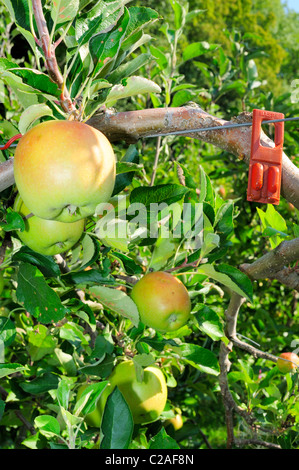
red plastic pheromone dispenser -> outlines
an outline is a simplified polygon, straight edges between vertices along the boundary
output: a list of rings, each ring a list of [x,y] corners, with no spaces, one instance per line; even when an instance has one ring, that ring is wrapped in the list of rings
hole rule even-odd
[[[284,122],[278,122],[274,123],[275,128],[274,147],[266,147],[261,145],[260,141],[261,125],[264,120],[284,119],[284,114],[262,110],[254,109],[253,114],[251,149],[247,195],[247,200],[262,203],[270,203],[275,205],[279,205],[280,195],[282,158],[284,134]]]

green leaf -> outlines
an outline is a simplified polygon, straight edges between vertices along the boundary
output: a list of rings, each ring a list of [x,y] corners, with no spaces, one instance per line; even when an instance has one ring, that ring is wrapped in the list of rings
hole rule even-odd
[[[32,380],[20,383],[20,387],[27,393],[34,395],[38,395],[49,391],[50,390],[56,390],[58,386],[59,380],[58,376],[51,373],[46,373]]]
[[[189,190],[189,189],[183,186],[174,184],[162,184],[151,187],[145,187],[141,186],[137,188],[133,189],[130,195],[130,204],[140,203],[146,206],[150,206],[150,204],[158,204],[162,202],[167,204],[171,204],[178,201],[182,199]]]
[[[179,107],[183,105],[189,101],[191,101],[194,99],[195,93],[189,90],[178,90],[174,95],[172,99],[171,107]]]
[[[267,204],[267,209],[264,211],[258,208],[257,207],[257,211],[261,221],[263,229],[263,235],[271,237],[269,239],[272,249],[279,245],[281,242],[287,235],[288,230],[285,219],[282,217],[272,204]]]
[[[219,340],[226,335],[224,333],[223,325],[219,317],[215,311],[209,307],[203,304],[197,304],[195,310],[195,316],[197,320],[199,328],[203,333],[208,335],[215,341]]]
[[[3,2],[6,6],[9,11],[12,18],[15,22],[23,28],[30,30],[29,12],[29,8],[28,1],[26,0],[3,0]]]
[[[61,408],[67,409],[68,407],[69,400],[70,394],[70,388],[68,380],[66,378],[62,378],[61,380],[60,378],[59,384],[57,390],[57,399],[59,404]]]
[[[236,268],[226,264],[216,265],[204,264],[199,266],[198,271],[200,273],[204,273],[209,277],[231,289],[233,291],[244,297],[250,301],[252,301],[253,293],[253,289],[252,284],[249,278],[242,272]]]
[[[62,367],[66,373],[69,377],[75,377],[77,374],[77,368],[74,360],[72,355],[67,353],[63,351],[59,348],[55,348],[54,353]]]
[[[0,378],[2,378],[6,376],[17,372],[22,372],[20,371],[26,370],[27,367],[17,363],[6,363],[4,364],[0,364]]]
[[[158,433],[150,439],[149,444],[149,449],[153,450],[154,449],[180,449],[180,447],[176,441],[176,440],[169,436],[163,427],[162,427]]]
[[[115,184],[112,196],[114,196],[118,194],[124,189],[131,184],[132,181],[134,176],[135,172],[130,171],[130,172],[118,174],[116,176]],[[135,145],[130,145],[127,151],[122,159],[121,159],[120,163],[131,163],[138,164],[139,162],[139,153]]]
[[[143,272],[142,267],[138,264],[131,258],[125,254],[123,253],[115,252],[114,251],[113,256],[121,261],[124,267],[127,274],[129,275],[133,275],[140,274]]]
[[[80,415],[85,416],[92,412],[96,409],[97,402],[108,383],[108,381],[103,381],[89,385],[88,385],[82,393],[74,408],[74,412],[76,416]]]
[[[104,104],[108,107],[112,107],[117,100],[126,98],[140,94],[153,93],[161,93],[161,88],[156,83],[143,77],[137,76],[131,76],[122,82],[124,83],[113,86],[107,97]]]
[[[19,230],[23,231],[25,228],[25,224],[23,219],[21,215],[16,212],[15,212],[9,208],[9,209],[6,216],[6,222],[2,222],[0,223],[0,227],[6,232],[10,231]]]
[[[206,53],[208,51],[214,51],[219,46],[216,44],[210,44],[205,41],[201,41],[203,42],[196,42],[189,45],[184,48],[183,53],[183,60],[185,61],[190,60],[201,55]]]
[[[131,298],[127,294],[122,291],[101,286],[95,286],[88,289],[88,291],[92,296],[96,298],[108,309],[128,319],[136,326],[139,324],[139,315],[137,307]]]
[[[45,104],[41,103],[39,104],[35,104],[27,108],[23,112],[20,117],[19,124],[19,130],[21,134],[25,134],[27,131],[37,119],[39,119],[44,116],[53,116],[53,112],[50,107]]]
[[[130,444],[134,427],[133,419],[129,408],[123,396],[117,387],[112,391],[107,400],[103,416],[101,429],[103,434],[103,438],[100,447],[102,449],[127,449]]]
[[[0,346],[2,343],[6,347],[7,347],[11,345],[15,339],[16,335],[16,328],[14,322],[9,319],[9,318],[2,316],[0,318]]]
[[[214,227],[215,231],[219,234],[222,239],[227,237],[232,233],[234,229],[233,222],[233,213],[234,207],[232,203],[224,203],[218,210],[216,214],[214,225]]]
[[[89,44],[89,48],[91,56],[93,61],[96,65],[94,71],[94,77],[98,75],[101,70],[105,68],[106,64],[112,60],[115,60],[117,55],[123,39],[124,39],[129,20],[129,12],[125,7],[124,13],[118,21],[114,28],[110,31],[99,34],[94,35],[91,39]]]
[[[146,25],[158,19],[159,17],[159,13],[152,9],[147,7],[141,6],[131,6],[129,10],[130,17],[128,27],[126,33],[126,40],[131,36],[129,35],[134,34]]]
[[[217,358],[213,352],[207,349],[195,344],[183,343],[179,348],[175,348],[176,351],[178,351],[182,358],[189,363],[189,364],[205,373],[213,375],[218,376],[220,371],[218,362]]]
[[[109,82],[113,84],[117,84],[128,77],[136,73],[136,71],[148,63],[152,56],[148,53],[138,54],[135,58],[121,65],[108,76]]]
[[[0,399],[0,422],[4,413],[5,407],[5,403],[4,401]]]
[[[76,17],[79,7],[79,0],[56,0],[52,2],[53,4],[51,12],[51,16],[55,24],[60,24],[71,21],[72,20]]]
[[[37,90],[41,93],[45,93],[45,94],[54,96],[59,99],[61,91],[55,83],[51,80],[49,76],[39,71],[34,69],[24,68],[19,67],[17,68],[10,69],[10,72],[15,75],[22,78],[24,83],[29,86],[33,89]]]
[[[56,322],[62,319],[66,313],[66,309],[62,304],[56,292],[48,286],[42,274],[37,267],[27,263],[21,263],[19,268],[17,281],[18,283],[16,294],[18,300],[30,314],[39,319],[40,323],[47,323]]]
[[[40,360],[44,356],[53,352],[57,344],[57,338],[53,337],[47,327],[43,325],[37,325],[28,333],[28,352],[30,356],[32,361],[36,361]]]
[[[61,273],[59,267],[54,260],[52,256],[46,256],[38,253],[23,245],[18,252],[13,255],[12,260],[14,262],[18,262],[22,261],[23,262],[32,264],[38,267],[38,269],[42,272],[44,276],[49,277],[59,277]]]
[[[52,438],[54,436],[60,436],[60,425],[57,419],[54,417],[50,415],[43,415],[35,418],[34,422],[35,424],[39,429],[39,430],[44,436],[48,438]]]

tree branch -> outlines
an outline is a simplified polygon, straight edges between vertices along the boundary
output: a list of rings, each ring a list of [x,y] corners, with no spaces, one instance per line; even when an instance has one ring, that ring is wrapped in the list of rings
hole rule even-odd
[[[299,238],[294,238],[296,239],[284,241],[274,249],[270,251],[255,261],[251,264],[244,263],[239,268],[251,278],[255,280],[268,278],[271,279],[276,279],[293,289],[299,290],[299,277],[297,273],[297,268],[290,268],[289,265],[299,259]]]
[[[215,126],[224,127],[231,123],[252,122],[252,113],[242,113],[230,122],[211,115],[198,107],[185,106],[177,108],[161,108],[115,113],[108,111],[92,117],[87,123],[103,132],[111,142],[115,141],[124,140],[129,143],[135,142],[139,139],[153,134],[173,132],[183,130]],[[198,133],[190,132],[184,136],[202,140],[231,153],[242,159],[249,165],[251,149],[251,126],[249,127],[232,128],[225,130],[203,131]],[[282,177],[281,194],[299,210],[299,170],[284,153],[282,163]],[[273,147],[275,143],[261,131],[261,145],[268,147]]]
[[[36,23],[38,30],[40,40],[40,44],[43,49],[46,67],[48,71],[50,77],[53,82],[57,84],[61,92],[60,102],[63,109],[66,113],[72,115],[76,115],[77,111],[71,99],[69,92],[65,86],[64,79],[59,69],[56,58],[55,53],[55,46],[52,44],[43,11],[41,0],[32,0],[33,11]]]
[[[178,108],[160,108],[114,113],[110,111],[93,116],[87,123],[103,132],[111,142],[123,140],[132,143],[151,134],[158,133],[173,132],[179,130],[217,126],[224,127],[231,123],[211,115],[199,108],[185,106]],[[233,128],[220,131],[207,131],[185,134],[189,137],[203,140],[229,152],[242,159],[249,165],[251,146],[251,126],[242,128]],[[282,166],[282,179],[281,194],[289,202],[299,209],[299,170],[284,153],[283,155]],[[0,192],[11,185],[14,180],[13,173],[13,157],[0,166]],[[251,113],[243,113],[231,121],[234,123],[251,121]],[[275,144],[262,132],[261,137],[261,145],[272,148]],[[7,165],[2,169],[2,165]]]

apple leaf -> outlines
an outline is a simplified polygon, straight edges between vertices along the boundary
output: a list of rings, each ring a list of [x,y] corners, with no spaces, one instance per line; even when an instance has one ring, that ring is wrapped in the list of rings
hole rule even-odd
[[[19,130],[21,134],[25,134],[26,132],[32,125],[37,119],[39,119],[44,116],[53,116],[53,112],[50,107],[45,104],[41,103],[39,104],[35,104],[30,106],[24,110],[20,117],[19,124]]]
[[[84,416],[94,411],[95,411],[96,405],[99,398],[103,391],[106,387],[108,383],[107,381],[102,381],[88,385],[76,403],[74,410],[74,414],[77,416],[81,415]]]
[[[28,352],[30,356],[32,361],[37,361],[46,355],[53,352],[57,344],[57,338],[53,337],[45,325],[37,325],[28,333]]]
[[[15,339],[16,335],[16,328],[14,322],[9,318],[2,316],[0,316],[0,346],[2,341],[6,348],[7,347],[11,344],[12,344]]]
[[[139,203],[143,204],[148,207],[151,204],[158,204],[162,202],[166,204],[171,204],[178,201],[182,199],[188,191],[188,188],[180,185],[174,184],[161,184],[154,186],[150,187],[146,187],[142,186],[133,189],[130,195],[130,202],[133,206],[134,203]]]
[[[198,267],[198,272],[206,274],[208,277],[213,279],[231,289],[232,291],[237,293],[249,300],[251,303],[253,294],[253,289],[252,284],[248,276],[236,268],[232,266],[225,264],[215,265],[205,264]]]
[[[133,419],[128,405],[122,394],[116,386],[114,390],[107,400],[103,416],[101,429],[104,436],[101,442],[100,449],[127,449],[130,443],[134,427]]]
[[[149,449],[180,449],[180,447],[176,441],[172,437],[168,435],[164,428],[162,427],[160,431],[154,436],[151,439],[149,443],[150,443]]]
[[[6,216],[6,222],[2,222],[0,223],[0,227],[6,232],[15,230],[19,230],[23,231],[25,228],[25,224],[23,219],[21,215],[14,211],[9,208],[9,209]]]
[[[94,286],[88,289],[88,290],[91,295],[98,299],[100,303],[108,309],[126,318],[130,319],[134,326],[138,326],[139,322],[139,315],[138,310],[136,305],[133,301],[127,294],[122,291],[101,286]]]
[[[197,304],[196,307],[196,311],[195,316],[197,320],[199,328],[201,331],[209,336],[215,341],[219,340],[225,335],[223,329],[223,325],[219,317],[215,311],[209,307],[203,304]]]
[[[60,436],[60,425],[57,419],[54,417],[50,415],[44,415],[36,417],[34,421],[36,426],[38,427],[41,434],[48,438],[52,438],[54,436]]]
[[[23,83],[31,87],[35,90],[40,94],[46,93],[44,94],[55,96],[56,98],[60,97],[61,92],[57,84],[53,82],[47,74],[43,73],[38,70],[34,69],[16,67],[9,70],[12,74],[22,78]]]
[[[20,372],[26,369],[26,368],[27,367],[17,363],[3,363],[5,364],[0,364],[0,378],[2,378],[8,375],[18,372]]]
[[[53,6],[51,12],[51,16],[55,24],[60,24],[71,21],[75,18],[79,8],[79,0],[56,0],[53,2]]]
[[[39,376],[32,380],[30,380],[20,383],[20,387],[27,393],[31,395],[38,395],[49,391],[50,390],[56,390],[58,386],[59,381],[58,376],[52,373],[46,373]]]
[[[56,292],[48,286],[44,277],[37,267],[27,263],[21,263],[19,269],[17,281],[18,283],[16,294],[18,300],[30,314],[39,319],[40,323],[45,323],[56,322],[62,319],[66,313],[66,309],[62,304]]]
[[[173,349],[178,352],[185,361],[197,369],[201,370],[202,372],[217,376],[219,375],[219,366],[217,358],[213,352],[196,344],[184,343],[177,348]]]
[[[26,246],[22,246],[12,257],[12,262],[26,262],[33,265],[37,266],[44,276],[49,277],[59,277],[61,273],[59,267],[54,260],[52,256],[46,256],[36,252],[32,250]]]
[[[156,83],[143,77],[137,76],[132,76],[127,79],[123,80],[122,84],[118,84],[112,87],[105,102],[105,106],[109,107],[113,106],[116,101],[133,96],[140,94],[153,93],[161,93],[161,88]]]
[[[197,42],[190,44],[186,46],[183,52],[183,60],[185,61],[189,60],[194,59],[194,58],[204,54],[208,51],[213,51],[217,48],[220,47],[216,44],[210,44],[205,41],[201,41],[203,42]]]

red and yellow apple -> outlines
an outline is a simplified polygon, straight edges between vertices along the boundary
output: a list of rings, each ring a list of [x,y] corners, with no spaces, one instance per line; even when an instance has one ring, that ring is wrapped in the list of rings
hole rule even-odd
[[[294,353],[290,352],[281,353],[277,361],[277,366],[280,371],[281,372],[285,374],[289,372],[295,371],[299,366],[299,357]]]
[[[26,218],[31,212],[25,205],[18,193],[14,203],[14,210],[20,214],[24,219],[25,224],[25,228],[24,232],[18,231],[18,236],[22,242],[33,250],[44,255],[55,255],[67,251],[79,241],[83,233],[85,220],[83,219],[71,223],[67,223],[51,220],[42,219],[34,215]]]
[[[84,123],[76,121],[58,121],[51,120],[39,124],[29,130],[20,140],[17,146],[14,159],[14,171],[15,181],[19,192],[25,204],[32,213],[41,218],[69,223],[93,215],[98,204],[109,201],[114,188],[116,167],[115,156],[111,145],[107,138],[98,130]]]
[[[163,372],[157,366],[149,366],[144,369],[143,380],[140,382],[137,377],[133,361],[128,360],[118,364],[113,371],[108,379],[109,383],[100,396],[98,401],[96,410],[86,416],[85,421],[91,426],[96,427],[100,427],[103,414],[108,397],[117,386],[123,395],[131,411],[133,418],[134,424],[144,424],[152,422],[158,419],[165,407],[167,399],[167,387],[165,378]],[[87,384],[83,384],[78,391],[77,400],[78,400],[87,386]]]
[[[169,273],[160,271],[146,273],[134,286],[131,293],[131,297],[137,306],[140,316],[141,322],[147,326],[152,328],[162,333],[175,331],[185,325],[190,317],[191,307],[191,303],[188,291],[182,282],[177,278]]]

